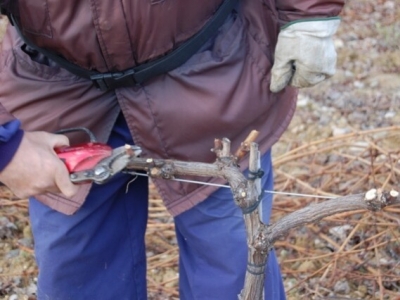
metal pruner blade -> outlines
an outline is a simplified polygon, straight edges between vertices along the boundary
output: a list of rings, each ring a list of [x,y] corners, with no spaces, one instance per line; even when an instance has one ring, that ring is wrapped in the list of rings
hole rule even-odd
[[[93,182],[98,184],[102,184],[106,182],[113,176],[121,172],[128,164],[131,158],[140,156],[142,151],[139,146],[131,145],[126,144],[126,145],[113,149],[112,154],[104,159],[97,163],[93,168],[76,172],[70,174],[70,178],[73,183],[88,183]]]

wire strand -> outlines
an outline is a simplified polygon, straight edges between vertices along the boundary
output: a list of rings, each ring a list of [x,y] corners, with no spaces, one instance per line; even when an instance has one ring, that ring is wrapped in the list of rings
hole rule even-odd
[[[331,199],[338,198],[335,196],[329,196],[310,194],[297,193],[289,192],[282,192],[278,191],[264,190],[265,193],[275,194],[280,195],[284,195],[298,197],[310,197],[324,199]],[[191,183],[202,185],[215,186],[215,187],[230,188],[230,186],[221,184],[211,183],[199,181],[185,179],[179,178],[175,178],[171,180],[182,182]],[[149,177],[149,175],[148,174],[140,173],[132,171],[126,172],[132,175],[133,175]]]

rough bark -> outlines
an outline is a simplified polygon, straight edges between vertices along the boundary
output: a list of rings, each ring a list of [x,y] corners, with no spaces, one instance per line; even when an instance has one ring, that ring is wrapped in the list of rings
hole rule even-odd
[[[244,286],[238,298],[242,300],[259,300],[263,299],[265,269],[269,251],[280,237],[285,236],[292,229],[311,223],[316,222],[323,218],[340,213],[356,210],[370,210],[375,211],[380,210],[387,206],[400,203],[400,197],[397,191],[370,190],[364,194],[350,195],[336,198],[308,206],[289,214],[272,224],[264,224],[259,216],[261,212],[258,200],[261,194],[260,179],[257,175],[260,163],[260,156],[257,144],[247,140],[242,145],[236,153],[238,156],[231,154],[229,139],[215,140],[213,149],[218,159],[213,163],[186,162],[182,161],[132,157],[126,170],[146,170],[149,176],[166,179],[172,179],[176,176],[192,176],[217,177],[226,179],[230,186],[236,204],[242,209],[244,221],[247,230],[248,260]],[[250,151],[249,170],[251,175],[247,179],[240,171],[237,164],[239,158],[247,151]]]

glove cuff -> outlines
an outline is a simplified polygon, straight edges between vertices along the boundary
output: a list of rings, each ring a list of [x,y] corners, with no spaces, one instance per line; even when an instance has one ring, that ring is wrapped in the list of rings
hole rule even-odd
[[[339,26],[341,21],[341,17],[333,17],[331,18],[321,18],[303,19],[291,22],[282,27],[280,34],[286,37],[295,37],[299,35],[307,35],[322,38],[329,37],[333,36],[336,32]]]

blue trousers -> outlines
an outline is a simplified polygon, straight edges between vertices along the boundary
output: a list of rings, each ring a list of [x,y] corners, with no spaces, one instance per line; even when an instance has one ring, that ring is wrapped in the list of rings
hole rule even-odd
[[[138,300],[147,299],[146,286],[146,257],[144,240],[148,213],[148,182],[146,177],[139,177],[127,186],[132,179],[129,175],[121,174],[116,176],[105,185],[94,185],[83,207],[74,216],[66,216],[48,208],[34,198],[30,199],[30,217],[35,243],[35,254],[39,269],[38,284],[38,300],[45,300],[124,300]],[[235,300],[243,287],[247,258],[247,249],[244,225],[241,211],[234,203],[229,189],[221,188],[206,200],[193,208],[175,217],[176,233],[180,251],[179,271],[180,291],[180,300]],[[271,251],[266,272],[265,299],[272,300],[284,300],[285,296],[278,264],[275,255]],[[110,145],[114,147],[133,142],[123,116],[118,118],[109,141]],[[273,184],[270,155],[266,154],[262,160],[262,166],[266,174],[263,179],[264,189],[271,189]],[[264,221],[269,220],[272,198],[267,193],[263,200]]]

